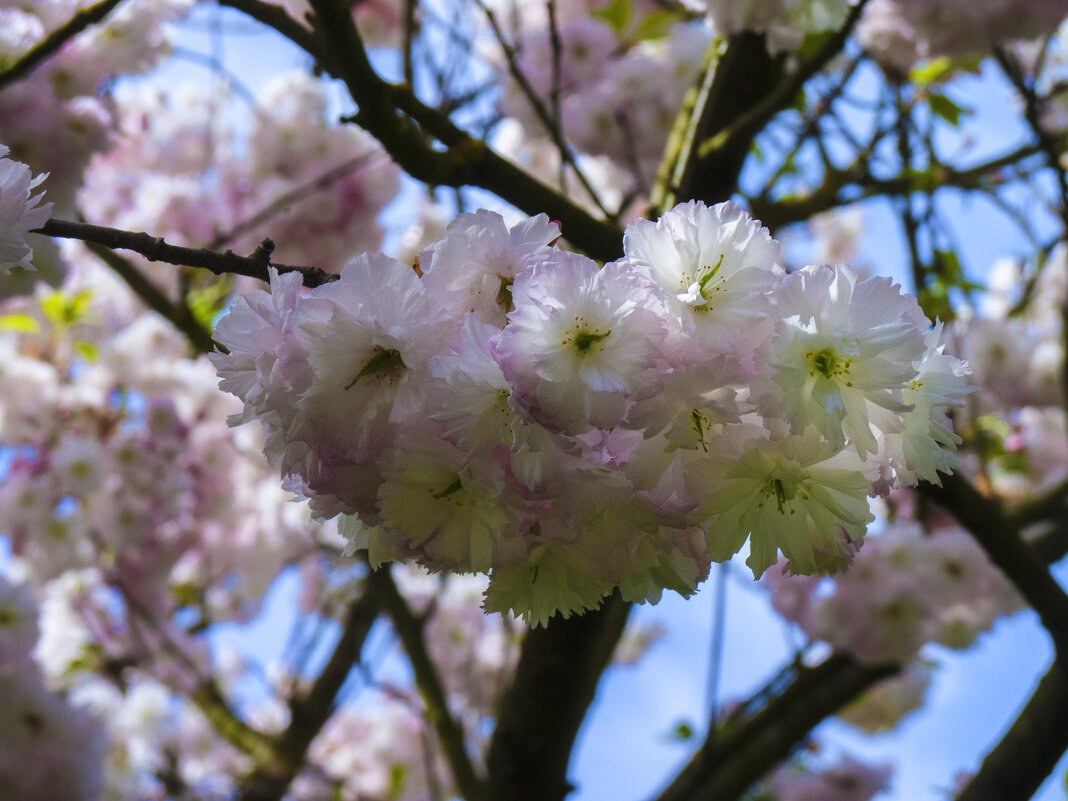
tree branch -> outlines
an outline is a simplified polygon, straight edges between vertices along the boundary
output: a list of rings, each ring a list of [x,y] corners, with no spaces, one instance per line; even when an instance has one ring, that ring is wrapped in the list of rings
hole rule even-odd
[[[606,262],[622,255],[621,230],[609,221],[598,219],[461,129],[444,115],[419,101],[408,86],[388,84],[375,72],[367,57],[365,48],[346,6],[333,0],[311,0],[316,13],[318,43],[311,51],[333,75],[343,79],[359,110],[349,119],[376,138],[401,168],[416,179],[434,186],[476,186],[486,189],[529,214],[545,213],[559,222],[565,239],[592,257]],[[448,150],[437,150],[424,139],[424,131],[439,140]]]
[[[897,673],[898,666],[866,666],[844,653],[836,653],[814,668],[793,665],[785,672],[790,683],[767,703],[763,701],[785,681],[780,677],[754,697],[718,731],[711,732],[692,759],[655,801],[691,801],[696,798],[732,801],[781,761],[816,725],[881,680]],[[957,489],[947,476],[943,483],[951,485],[952,496],[947,496],[944,503],[971,510],[966,525],[982,521],[982,528],[999,529],[997,520],[1003,519],[994,502],[979,496],[983,504],[976,506],[975,493]],[[1013,729],[1012,738],[1019,738],[1029,726],[1060,749],[1057,756],[1036,758],[1034,764],[1049,764],[1046,775],[1068,745],[1058,730],[1061,720],[1042,720],[1030,703],[1022,714],[1029,722]],[[1040,537],[1030,546],[1018,541],[1024,552],[1030,547],[1046,575],[1044,564],[1060,559],[1068,550],[1068,525]],[[974,797],[968,801],[1008,801],[1016,797],[993,794]],[[1052,693],[1059,691],[1056,678],[1046,677],[1055,684],[1051,690],[1038,689],[1048,701]],[[1028,559],[1030,571],[1037,569],[1033,559]],[[1001,764],[1000,756],[991,764]]]
[[[289,725],[274,741],[273,754],[269,760],[260,760],[252,772],[241,782],[239,801],[279,801],[302,766],[307,750],[335,710],[336,698],[352,668],[359,660],[363,644],[380,610],[380,600],[377,593],[369,589],[350,605],[340,637],[327,663],[306,694],[292,699],[289,704],[291,716]]]
[[[427,708],[427,717],[434,727],[459,792],[468,801],[478,801],[484,797],[484,784],[476,774],[466,748],[466,737],[462,726],[453,718],[437,668],[429,656],[423,636],[423,621],[415,616],[400,593],[387,567],[370,572],[368,580],[372,589],[380,598],[412,666],[416,684]]]
[[[700,158],[697,152],[701,143],[725,129],[749,109],[753,108],[771,93],[782,78],[784,56],[773,57],[768,54],[764,36],[749,32],[732,35],[720,57],[706,56],[707,64],[699,90],[684,106],[670,138],[651,198],[649,216],[654,218],[676,204],[693,198],[713,204],[726,200],[735,190],[741,169],[749,150],[749,142],[736,138],[725,146]],[[714,42],[709,48],[718,48],[721,44]]]
[[[794,679],[784,690],[752,714],[747,714],[750,704],[743,707],[741,716],[728,721],[721,732],[711,731],[701,747],[656,801],[692,801],[698,799],[729,801],[738,797],[788,755],[815,726],[880,680],[895,674],[900,668],[896,665],[869,666],[860,664],[848,654],[836,652],[814,668],[798,664],[792,667]]]
[[[997,745],[984,759],[978,772],[957,797],[957,801],[1026,801],[1032,797],[1052,771],[1068,746],[1068,675],[1063,659],[1058,656],[1041,680],[1029,701]]]
[[[204,354],[225,349],[213,340],[210,333],[193,317],[188,307],[184,304],[172,303],[168,297],[150,281],[129,261],[108,248],[93,242],[87,242],[87,247],[113,270],[148,307],[162,316],[183,333],[196,350]]]
[[[740,148],[747,150],[751,141],[777,113],[789,105],[805,83],[828,63],[841,51],[862,13],[868,0],[860,0],[851,9],[841,28],[829,36],[812,56],[807,59],[775,85],[773,89],[755,103],[735,115],[729,124],[700,143],[698,150],[698,159],[704,159],[719,151],[731,152]]]
[[[218,0],[220,5],[234,8],[277,32],[306,52],[318,61],[324,61],[318,49],[318,44],[313,33],[290,16],[282,6],[263,2],[259,0]]]
[[[210,250],[189,248],[167,244],[163,238],[155,237],[143,232],[133,232],[85,223],[51,219],[44,226],[32,232],[49,236],[73,239],[94,243],[112,249],[124,249],[136,252],[151,261],[159,261],[181,266],[202,268],[218,275],[237,274],[269,281],[268,268],[273,266],[281,273],[300,272],[305,286],[314,287],[339,278],[316,267],[279,265],[270,263],[269,249],[261,246],[253,256],[243,257],[229,251],[218,253]]]
[[[51,33],[6,69],[0,71],[0,89],[27,76],[41,64],[55,54],[68,42],[88,27],[103,20],[123,0],[100,0],[102,1],[77,13],[65,24]]]
[[[919,490],[953,515],[975,538],[993,562],[1005,575],[1027,602],[1038,614],[1042,624],[1050,634],[1060,658],[1068,658],[1068,596],[1053,577],[1041,557],[1023,541],[996,501],[983,495],[966,479],[956,473],[942,477],[942,487],[923,482]]]
[[[631,606],[617,592],[608,598],[599,610],[564,619],[558,616],[551,619],[546,627],[532,629],[524,639],[513,684],[503,698],[488,753],[488,798],[498,801],[560,801],[572,789],[566,774],[575,737],[591,702],[598,682],[624,629]]]
[[[754,199],[749,203],[752,214],[773,230],[791,223],[807,220],[819,213],[874,197],[906,195],[917,192],[930,194],[942,187],[965,189],[983,189],[995,186],[1002,182],[999,172],[1041,152],[1037,145],[1028,145],[976,166],[963,170],[955,170],[943,165],[935,165],[923,172],[909,171],[892,178],[880,179],[873,176],[866,161],[860,160],[843,169],[829,170],[822,185],[806,196],[777,200],[770,202]],[[845,197],[842,193],[847,189],[860,190]]]

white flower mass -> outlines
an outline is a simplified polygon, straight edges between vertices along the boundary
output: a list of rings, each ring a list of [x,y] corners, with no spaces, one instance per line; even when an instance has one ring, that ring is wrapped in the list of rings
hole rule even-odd
[[[339,280],[299,296],[294,277],[273,278],[274,302],[262,291],[238,301],[215,334],[231,353],[213,355],[223,386],[247,403],[237,422],[260,418],[265,428],[268,456],[320,517],[349,516],[342,529],[375,560],[414,561],[434,571],[489,573],[486,609],[514,611],[537,623],[595,606],[617,587],[627,600],[656,602],[665,588],[689,595],[707,574],[710,562],[727,560],[749,540],[749,565],[757,577],[782,557],[789,572],[808,575],[838,572],[850,564],[872,519],[867,497],[954,469],[956,440],[945,413],[967,394],[965,363],[942,352],[941,336],[911,298],[885,278],[860,279],[847,266],[811,266],[788,276],[779,264],[779,244],[738,205],[688,202],[651,221],[637,221],[624,232],[624,257],[605,266],[554,246],[560,230],[542,215],[510,228],[492,211],[462,215],[414,266],[369,253],[352,260]]]

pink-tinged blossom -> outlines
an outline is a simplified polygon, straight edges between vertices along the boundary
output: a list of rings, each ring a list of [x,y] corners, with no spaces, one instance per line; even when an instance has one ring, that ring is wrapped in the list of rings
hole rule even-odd
[[[885,575],[867,587],[855,581],[843,584],[833,596],[819,600],[809,614],[807,631],[813,638],[823,640],[838,648],[847,650],[863,663],[875,665],[901,663],[910,660],[934,632],[931,606],[917,595],[914,583],[906,577]]]
[[[809,267],[788,276],[775,294],[778,320],[775,337],[770,347],[769,364],[755,379],[754,400],[766,418],[787,420],[794,434],[800,434],[811,426],[836,447],[851,445],[861,457],[878,450],[869,407],[900,413],[908,410],[900,394],[917,373],[914,363],[925,351],[924,333],[930,325],[913,298],[904,294],[888,278],[871,278],[860,281],[846,266],[831,267]],[[901,430],[901,418],[882,414],[876,420],[889,430]]]
[[[447,442],[413,437],[410,442],[401,441],[392,457],[383,467],[383,481],[378,493],[382,530],[392,537],[405,542],[408,550],[425,553],[427,565],[457,573],[487,572],[494,563],[503,542],[514,535],[517,524],[515,511],[508,504],[514,493],[506,484],[504,471],[491,460],[465,461],[461,452]]]
[[[925,642],[935,641],[952,648],[967,648],[979,633],[988,629],[999,615],[1009,614],[1022,606],[1017,594],[970,536],[958,529],[939,530],[929,535],[915,525],[895,524],[869,538],[848,570],[835,576],[828,593],[816,588],[807,578],[776,575],[770,580],[775,608],[782,609],[810,638],[824,640],[869,664],[909,662]]]
[[[37,608],[30,583],[17,584],[5,577],[0,575],[0,664],[15,664],[27,662],[31,659],[30,655],[38,637]]]
[[[891,420],[881,426],[886,433],[880,451],[890,461],[899,484],[911,486],[923,479],[940,485],[939,473],[950,473],[956,465],[956,446],[962,441],[953,431],[952,423],[945,413],[951,408],[962,406],[964,398],[972,391],[964,379],[970,370],[968,364],[944,352],[942,324],[938,323],[924,336],[925,352],[913,364],[916,374],[904,387],[901,394],[901,401],[910,408],[904,415],[904,426],[900,427],[887,411],[880,409],[875,414]]]
[[[430,371],[436,378],[443,379],[449,390],[448,395],[438,407],[430,413],[430,417],[444,426],[443,435],[463,450],[470,452],[487,450],[499,444],[513,445],[513,429],[524,424],[511,406],[509,385],[492,354],[492,343],[500,329],[481,321],[474,313],[467,313],[465,317],[458,344],[452,347],[449,352],[435,356],[429,362]]]
[[[716,31],[728,35],[748,30],[766,33],[768,49],[772,52],[797,49],[806,34],[838,29],[845,22],[849,9],[849,3],[844,0],[691,0],[687,4],[707,12]]]
[[[384,256],[364,254],[351,261],[342,273],[341,280],[321,288],[297,308],[296,338],[306,353],[312,381],[300,398],[300,413],[320,443],[328,442],[336,449],[361,461],[381,455],[392,424],[411,422],[424,413],[429,372],[428,361],[451,336],[452,324],[432,307],[413,268]]]
[[[624,419],[628,402],[650,396],[660,385],[656,367],[665,328],[660,318],[648,310],[652,289],[617,261],[600,270],[592,260],[571,252],[559,252],[536,263],[513,284],[514,311],[509,314],[509,323],[493,347],[493,353],[513,388],[514,400],[538,422],[555,431],[575,435],[594,427],[610,428]]]
[[[678,359],[690,362],[724,352],[741,357],[750,356],[766,332],[767,313],[764,298],[780,275],[779,245],[761,225],[737,205],[727,202],[710,207],[697,200],[675,206],[655,222],[640,219],[628,226],[624,234],[624,257],[633,268],[648,276],[663,292],[669,312],[675,317],[681,333],[671,332],[664,347]]]
[[[891,766],[870,767],[846,756],[836,764],[822,770],[805,770],[788,763],[777,769],[768,783],[776,801],[868,801],[881,791],[888,789]]]
[[[229,351],[208,354],[220,377],[219,388],[236,396],[244,402],[244,411],[229,421],[233,425],[270,414],[278,415],[280,425],[292,418],[295,395],[305,390],[310,382],[310,375],[285,370],[293,366],[285,357],[296,348],[293,339],[293,314],[301,294],[302,279],[299,273],[280,275],[273,267],[270,272],[270,291],[258,290],[236,298],[225,316],[215,325],[214,338]]]
[[[36,666],[5,663],[0,666],[0,784],[7,797],[21,801],[96,801],[102,792],[104,759],[107,742],[98,719],[70,705],[47,688]]]
[[[831,460],[839,452],[810,429],[803,435],[779,439],[753,438],[741,445],[736,454],[720,451],[690,463],[687,478],[694,495],[703,499],[693,518],[706,530],[709,553],[716,562],[728,559],[750,538],[749,564],[756,578],[777,560],[780,549],[791,572],[806,574],[833,572],[847,566],[864,535],[867,523],[873,520],[866,498],[871,483],[847,459]]]
[[[51,215],[52,203],[39,204],[44,193],[33,194],[33,190],[46,178],[44,174],[33,177],[28,165],[4,157],[9,153],[9,148],[0,144],[0,274],[6,274],[14,267],[33,269],[31,260],[33,252],[26,240],[27,233],[44,225]]]
[[[918,659],[902,672],[881,681],[836,714],[837,718],[867,734],[891,730],[906,716],[921,707],[932,677],[933,664]]]
[[[876,60],[902,72],[916,59],[946,56],[964,60],[983,57],[990,53],[992,45],[1019,40],[1029,40],[1053,34],[1068,13],[1068,2],[1061,0],[895,0],[887,2],[880,0],[867,8],[858,26],[858,37],[866,47],[870,46]]]
[[[444,237],[420,254],[419,263],[427,293],[453,317],[473,312],[481,322],[503,328],[506,321],[505,315],[511,308],[511,285],[530,258],[541,254],[560,237],[560,228],[543,214],[526,219],[509,228],[499,214],[484,209],[472,213],[462,214],[449,224]]]

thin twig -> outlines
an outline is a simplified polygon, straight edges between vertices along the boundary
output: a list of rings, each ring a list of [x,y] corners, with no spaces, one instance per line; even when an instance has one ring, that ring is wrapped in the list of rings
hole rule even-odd
[[[193,316],[187,305],[174,303],[158,288],[141,273],[134,264],[105,246],[92,242],[86,242],[88,249],[109,266],[148,307],[162,316],[178,329],[200,353],[211,353],[217,350],[226,352],[225,348],[214,341],[210,334]]]
[[[372,587],[350,605],[339,639],[327,663],[306,694],[295,697],[289,700],[290,724],[274,741],[275,757],[268,761],[259,760],[253,771],[241,783],[239,801],[277,801],[282,798],[302,765],[309,747],[336,709],[337,698],[354,665],[359,661],[364,642],[380,611],[380,598]]]
[[[122,0],[100,0],[102,1],[77,13],[66,23],[54,31],[32,48],[8,68],[0,72],[0,89],[24,78],[41,64],[59,51],[63,46],[88,27],[105,19]]]
[[[133,232],[85,223],[52,219],[34,233],[95,243],[108,248],[133,250],[151,261],[159,261],[181,266],[202,268],[218,275],[237,274],[269,281],[269,268],[274,267],[279,273],[300,272],[305,286],[314,287],[339,278],[316,267],[271,264],[268,249],[260,247],[253,256],[243,257],[228,251],[221,253],[206,249],[187,248],[166,243],[164,239],[141,232]]]
[[[347,177],[376,157],[384,155],[379,152],[363,153],[324,172],[307,183],[281,194],[260,210],[227,231],[217,235],[207,246],[209,250],[217,250],[243,235],[253,231],[283,212],[295,203],[326,189]]]
[[[553,40],[554,44],[552,88],[549,95],[553,110],[548,109],[520,67],[516,48],[508,42],[493,10],[482,0],[475,0],[493,31],[504,56],[511,75],[559,152],[561,160],[561,171],[565,165],[570,166],[581,185],[601,212],[611,219],[612,215],[604,205],[592,184],[579,166],[571,147],[567,142],[562,129],[560,112],[559,59],[559,49],[560,45],[558,32]],[[566,187],[561,184],[561,192]]]

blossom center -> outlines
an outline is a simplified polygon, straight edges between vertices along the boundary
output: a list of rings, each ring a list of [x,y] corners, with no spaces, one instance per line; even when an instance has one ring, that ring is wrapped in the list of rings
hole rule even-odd
[[[828,346],[818,351],[809,351],[805,353],[809,375],[813,376],[817,373],[828,379],[843,378],[849,375],[852,361],[849,357],[843,358],[833,348]],[[848,381],[846,385],[851,385]]]
[[[561,344],[571,344],[578,356],[583,357],[592,350],[594,346],[601,342],[611,335],[611,329],[603,332],[587,327],[581,319],[576,318],[576,322],[580,324],[577,330],[569,330],[565,335]]]
[[[396,377],[406,366],[403,361],[400,352],[394,349],[387,349],[376,346],[374,350],[374,354],[345,388],[349,389],[363,378],[377,374],[384,377]]]

